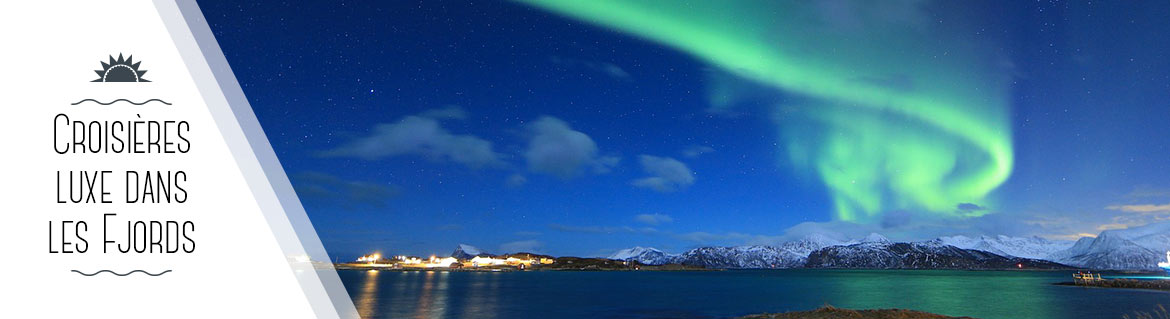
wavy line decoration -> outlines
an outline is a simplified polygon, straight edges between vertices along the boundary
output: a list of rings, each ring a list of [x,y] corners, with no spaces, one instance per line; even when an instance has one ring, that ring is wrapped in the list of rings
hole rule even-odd
[[[72,105],[77,105],[81,104],[85,102],[93,102],[102,105],[110,105],[119,102],[126,102],[135,105],[143,105],[152,102],[158,102],[162,103],[166,105],[172,105],[172,103],[167,102],[160,99],[151,99],[141,102],[134,102],[127,99],[118,99],[108,102],[103,102],[92,99],[87,98],[71,104]]]
[[[151,276],[160,276],[167,273],[173,271],[168,269],[160,272],[156,274],[143,270],[134,270],[124,273],[118,273],[114,271],[110,270],[99,270],[95,272],[91,273],[87,273],[77,270],[72,270],[70,271],[75,272],[84,276],[94,276],[101,273],[106,272],[118,276],[127,276],[131,274],[138,273],[142,273]]]

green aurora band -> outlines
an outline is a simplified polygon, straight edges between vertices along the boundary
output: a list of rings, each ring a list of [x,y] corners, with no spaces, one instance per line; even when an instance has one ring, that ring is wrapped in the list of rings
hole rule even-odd
[[[742,81],[774,90],[785,97],[773,109],[789,162],[800,171],[814,171],[828,189],[839,221],[867,222],[880,220],[884,212],[902,210],[945,217],[978,216],[988,211],[956,209],[958,203],[986,203],[989,194],[1008,179],[1012,170],[1013,152],[1007,105],[1010,65],[991,35],[975,25],[995,17],[979,14],[979,9],[936,10],[935,6],[965,4],[912,1],[811,1],[803,2],[571,0],[520,0],[532,6],[653,41],[688,54]],[[738,99],[734,82],[714,81],[710,98],[714,108],[728,107]]]

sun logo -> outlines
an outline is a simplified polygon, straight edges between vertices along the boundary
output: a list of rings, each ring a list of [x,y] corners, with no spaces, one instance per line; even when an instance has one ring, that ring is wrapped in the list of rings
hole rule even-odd
[[[121,52],[116,60],[110,55],[108,63],[102,61],[103,70],[93,70],[101,77],[91,82],[151,82],[142,78],[143,74],[147,72],[146,70],[139,70],[138,68],[141,62],[134,63],[131,56],[124,60]]]

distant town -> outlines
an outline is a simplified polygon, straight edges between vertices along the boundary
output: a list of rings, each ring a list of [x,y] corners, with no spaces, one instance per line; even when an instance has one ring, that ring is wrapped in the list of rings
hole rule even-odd
[[[451,255],[445,257],[434,255],[427,257],[402,255],[386,256],[379,253],[373,253],[362,256],[351,262],[339,263],[334,264],[337,269],[381,270],[435,270],[458,271],[505,271],[528,270],[585,270],[612,271],[635,270],[706,270],[701,266],[665,265],[647,265],[635,260],[620,260],[604,258],[558,257],[523,252],[510,254],[496,255],[485,253],[472,246],[460,245]]]
[[[467,259],[462,259],[454,257],[444,257],[432,256],[428,258],[400,255],[388,258],[378,254],[371,254],[360,257],[353,263],[342,264],[348,266],[356,266],[372,268],[423,269],[439,268],[450,269],[475,268],[494,268],[509,267],[522,270],[541,265],[547,265],[555,263],[555,258],[524,253],[510,255],[496,256],[477,256]]]

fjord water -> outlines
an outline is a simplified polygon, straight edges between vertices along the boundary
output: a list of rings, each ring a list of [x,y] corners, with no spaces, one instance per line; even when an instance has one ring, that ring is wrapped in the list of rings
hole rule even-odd
[[[724,318],[756,313],[809,310],[827,303],[844,308],[904,308],[957,316],[984,318],[1119,318],[1135,311],[1153,311],[1159,303],[1170,308],[1170,292],[1056,286],[1051,283],[1071,280],[1069,271],[828,270],[803,270],[741,270],[698,272],[572,272],[550,271],[516,272],[339,271],[340,277],[363,318],[519,318],[542,317],[565,318]]]

